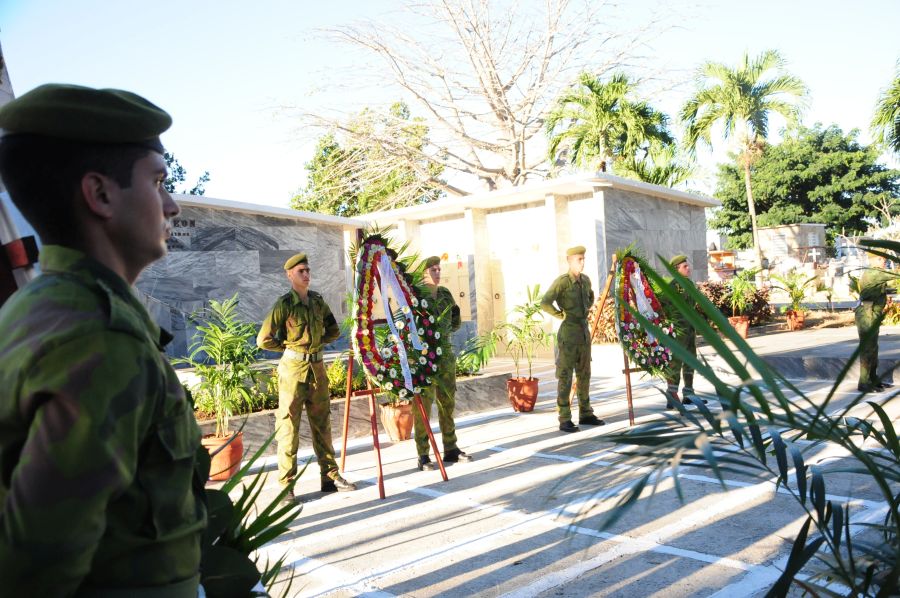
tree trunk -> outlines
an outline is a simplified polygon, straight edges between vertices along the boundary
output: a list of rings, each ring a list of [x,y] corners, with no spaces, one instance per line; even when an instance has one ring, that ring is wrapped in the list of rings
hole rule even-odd
[[[744,162],[744,174],[746,191],[748,208],[751,218],[752,238],[756,254],[757,262],[757,266],[761,268],[762,262],[762,254],[759,239],[757,226],[755,206],[752,195],[750,176],[750,165],[749,156],[746,156]]]

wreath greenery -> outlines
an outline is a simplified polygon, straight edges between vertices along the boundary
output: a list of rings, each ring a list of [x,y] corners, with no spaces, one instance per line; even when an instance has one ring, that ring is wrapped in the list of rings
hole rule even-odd
[[[437,371],[437,360],[442,353],[440,345],[440,333],[435,325],[435,318],[427,313],[427,299],[418,298],[412,284],[412,278],[398,265],[383,236],[373,235],[366,238],[355,252],[356,266],[353,343],[367,375],[372,383],[399,400],[407,400],[433,382],[431,378]],[[398,306],[390,315],[391,321],[379,325],[372,317],[376,289],[389,288]],[[388,305],[387,297],[382,297],[383,304]]]
[[[653,376],[663,377],[672,358],[671,350],[663,345],[638,321],[633,312],[639,313],[670,336],[674,336],[675,330],[673,325],[666,317],[654,290],[642,271],[647,263],[629,247],[618,255],[615,281],[616,325],[619,339],[626,353],[633,363]]]

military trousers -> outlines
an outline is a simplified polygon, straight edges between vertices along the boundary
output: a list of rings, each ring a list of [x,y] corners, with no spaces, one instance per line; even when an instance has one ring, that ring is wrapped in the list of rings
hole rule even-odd
[[[590,403],[589,391],[591,372],[591,345],[587,342],[557,342],[556,346],[556,374],[558,381],[557,398],[558,418],[561,423],[572,420],[572,416],[570,402],[573,372],[576,380],[576,394],[578,402],[579,418],[583,418],[594,413]]]
[[[878,384],[880,380],[877,374],[878,356],[878,337],[881,321],[882,309],[863,303],[855,309],[855,322],[860,340],[859,363],[859,385],[871,385]]]
[[[691,366],[679,359],[673,355],[673,357],[668,366],[665,374],[668,388],[672,392],[677,392],[680,383],[683,375],[685,394],[693,394],[694,369]],[[676,339],[688,352],[696,358],[697,353],[696,344],[696,336],[692,330],[690,333]]]
[[[456,379],[456,359],[443,360],[438,367],[438,373],[433,377],[431,386],[423,390],[421,397],[426,414],[430,417],[432,403],[437,403],[438,421],[442,439],[443,450],[445,454],[457,448],[457,439],[453,416],[455,405]],[[430,445],[426,428],[431,423],[423,421],[418,409],[414,404],[413,408],[414,422],[414,437],[418,456],[427,456],[430,452]]]
[[[305,406],[310,427],[313,450],[317,458],[322,478],[332,478],[338,475],[338,467],[334,456],[327,377],[323,361],[308,363],[282,357],[278,367],[279,403],[276,415],[276,435],[278,459],[279,483],[287,485],[297,476],[297,455],[299,444],[299,431],[302,412]]]

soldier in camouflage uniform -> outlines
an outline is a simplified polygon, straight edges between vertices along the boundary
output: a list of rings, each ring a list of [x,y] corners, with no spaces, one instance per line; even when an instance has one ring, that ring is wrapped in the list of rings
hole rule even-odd
[[[666,398],[666,409],[675,409],[675,401],[679,400],[678,394],[679,384],[683,375],[684,382],[682,403],[689,406],[697,400],[707,404],[707,400],[696,397],[693,386],[694,374],[693,368],[673,355],[666,376],[667,387]],[[691,324],[668,300],[665,293],[660,298],[663,303],[666,315],[676,328],[676,341],[696,358],[696,332]],[[674,256],[669,263],[683,276],[690,282],[691,268],[686,255],[681,254]],[[693,309],[697,309],[696,302],[685,292],[680,283],[673,279],[669,279],[669,290],[673,293],[678,295]]]
[[[288,485],[297,474],[297,459],[300,419],[305,405],[311,431],[313,449],[317,457],[320,470],[322,492],[353,491],[357,487],[340,476],[334,453],[331,430],[330,401],[326,371],[323,360],[323,347],[340,337],[339,327],[330,309],[320,294],[309,289],[310,270],[306,253],[299,253],[288,259],[283,267],[291,284],[291,291],[279,297],[263,322],[257,338],[257,345],[266,350],[284,352],[278,367],[279,404],[276,416],[276,433],[278,458],[279,480],[282,485]],[[293,503],[294,495],[292,491],[287,493],[285,500]]]
[[[872,255],[873,267],[865,269],[858,282],[860,303],[855,312],[855,320],[860,340],[860,353],[859,357],[860,367],[858,390],[865,392],[879,392],[892,385],[881,380],[877,375],[878,355],[878,336],[887,297],[887,284],[897,277],[883,270],[885,262],[882,257]]]
[[[604,425],[604,421],[594,415],[590,402],[589,392],[591,369],[591,340],[587,317],[594,300],[594,295],[589,278],[583,274],[585,249],[582,245],[567,249],[568,272],[555,280],[542,298],[541,307],[546,313],[563,320],[556,336],[556,375],[558,379],[557,404],[560,430],[567,433],[580,431],[572,422],[570,401],[573,370],[576,377],[579,409],[579,425]]]
[[[430,417],[432,403],[437,402],[439,428],[441,432],[443,448],[443,459],[444,463],[469,462],[473,458],[458,448],[453,415],[455,404],[456,380],[456,359],[451,342],[452,334],[461,327],[460,309],[456,304],[450,289],[439,285],[441,278],[440,257],[432,256],[425,260],[424,281],[430,293],[424,297],[427,303],[426,311],[435,318],[437,331],[441,333],[440,344],[441,354],[437,360],[437,373],[432,380],[433,384],[422,393],[421,398],[426,412]],[[430,444],[427,434],[426,425],[417,409],[413,409],[415,437],[419,470],[432,470],[436,467],[429,459]]]
[[[198,593],[201,537],[207,523],[204,487],[209,467],[191,405],[161,348],[172,337],[154,323],[130,287],[145,267],[165,255],[170,223],[180,210],[162,186],[167,174],[159,134],[171,125],[170,115],[141,97],[126,91],[45,84],[0,108],[0,127],[7,132],[0,143],[0,174],[14,202],[42,239],[41,275],[12,296],[0,311],[0,472],[0,594],[12,596],[196,597]]]

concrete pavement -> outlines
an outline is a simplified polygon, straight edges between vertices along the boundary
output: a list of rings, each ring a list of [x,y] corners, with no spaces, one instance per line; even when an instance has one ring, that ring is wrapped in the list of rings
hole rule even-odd
[[[307,502],[289,534],[266,548],[267,557],[287,554],[297,573],[290,596],[750,596],[763,594],[778,575],[804,514],[794,499],[782,489],[777,492],[770,475],[728,475],[725,492],[707,470],[683,468],[680,484],[686,501],[680,503],[670,476],[660,479],[654,497],[645,494],[627,516],[602,532],[598,522],[643,470],[618,458],[621,448],[606,440],[610,433],[627,427],[620,350],[603,347],[595,355],[591,392],[593,409],[609,424],[568,435],[557,430],[553,368],[547,361],[537,365],[541,394],[535,413],[517,414],[507,408],[486,411],[458,419],[459,446],[477,458],[473,463],[448,466],[449,481],[443,483],[438,472],[417,472],[412,441],[391,444],[382,436],[386,499],[378,499],[371,438],[351,442],[345,476],[361,485],[358,492],[326,495],[319,494],[315,463],[299,482],[298,492]],[[763,355],[843,355],[835,346],[849,343],[853,328],[840,333],[812,331],[757,337],[750,343]],[[829,498],[855,501],[854,521],[877,517],[884,506],[881,496],[856,475],[834,474],[826,478]],[[664,417],[660,382],[635,378],[635,407],[638,423]],[[797,383],[814,401],[823,398],[832,385],[826,381],[806,379]],[[884,330],[883,356],[900,348],[898,329]],[[835,408],[854,395],[855,379],[842,385]],[[843,454],[826,446],[817,455],[839,466]],[[265,496],[276,492],[273,475]],[[703,380],[697,390],[709,392],[712,388]],[[899,410],[891,402],[889,409],[895,418]],[[496,361],[491,368],[508,367]],[[872,398],[886,401],[885,393]]]

